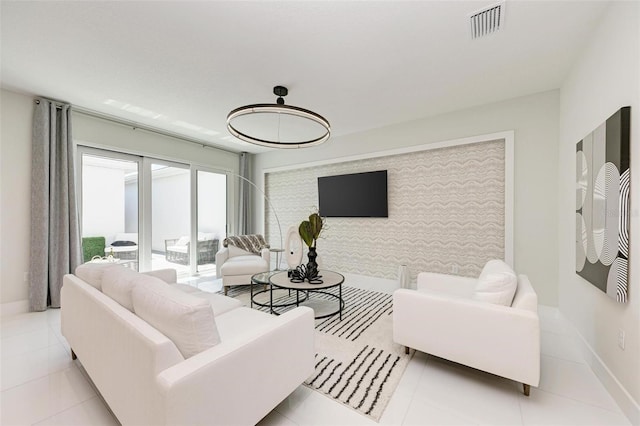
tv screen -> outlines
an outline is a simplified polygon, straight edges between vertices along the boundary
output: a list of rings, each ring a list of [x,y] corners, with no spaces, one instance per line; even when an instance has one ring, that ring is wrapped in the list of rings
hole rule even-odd
[[[319,214],[323,217],[388,217],[387,194],[387,170],[352,174],[318,177]]]

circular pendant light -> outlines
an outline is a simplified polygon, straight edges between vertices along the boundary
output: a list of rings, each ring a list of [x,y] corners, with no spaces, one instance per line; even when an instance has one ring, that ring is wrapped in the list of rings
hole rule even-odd
[[[276,148],[298,148],[314,146],[321,144],[328,140],[330,136],[330,124],[324,117],[312,111],[295,106],[285,105],[283,97],[288,94],[288,88],[281,86],[275,86],[272,92],[278,97],[275,104],[255,104],[243,106],[232,110],[227,117],[227,128],[232,135],[244,141],[261,146]]]

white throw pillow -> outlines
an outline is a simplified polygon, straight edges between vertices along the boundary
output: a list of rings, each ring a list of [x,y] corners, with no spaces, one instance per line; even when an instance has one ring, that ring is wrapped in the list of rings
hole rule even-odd
[[[102,291],[102,284],[104,272],[112,268],[120,268],[123,266],[112,263],[85,263],[77,267],[75,271],[75,275],[98,290]]]
[[[218,344],[220,340],[214,317],[213,311],[208,301],[186,293],[171,285],[146,282],[141,282],[133,288],[132,294],[135,313],[171,340],[186,359]]]
[[[517,277],[514,271],[503,260],[490,260],[484,267],[477,281],[476,287],[474,292],[473,299],[490,303],[506,306],[511,306],[517,287]]]
[[[178,246],[186,246],[190,241],[190,237],[188,236],[182,236],[176,241],[175,245]]]
[[[138,279],[151,278],[163,282],[160,280],[146,275],[142,275],[135,271],[120,265],[118,268],[109,269],[104,273],[102,281],[102,290],[104,294],[110,297],[124,307],[133,312],[133,308],[131,292]]]

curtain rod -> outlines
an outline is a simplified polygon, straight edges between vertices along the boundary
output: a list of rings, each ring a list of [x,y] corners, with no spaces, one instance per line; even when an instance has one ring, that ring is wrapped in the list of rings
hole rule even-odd
[[[63,106],[67,105],[72,106],[66,102],[54,100],[42,97],[40,97],[40,98],[48,101],[55,105],[57,109],[61,109]],[[37,104],[40,104],[40,99],[36,99],[33,101]]]
[[[235,154],[239,154],[239,152],[223,147],[206,142],[184,136],[180,134],[169,131],[163,130],[150,126],[117,117],[111,115],[80,107],[72,106],[72,111],[86,116],[95,118],[128,127],[132,128],[134,130],[140,130],[157,134],[181,140],[182,141],[201,146],[203,148],[208,148],[215,149]]]

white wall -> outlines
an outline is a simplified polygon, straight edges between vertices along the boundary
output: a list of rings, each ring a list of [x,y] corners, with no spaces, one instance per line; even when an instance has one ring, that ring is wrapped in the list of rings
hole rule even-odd
[[[640,424],[640,334],[640,193],[640,94],[640,4],[636,2],[613,2],[584,53],[574,66],[561,88],[560,104],[559,195],[559,281],[560,285],[559,306],[562,313],[573,323],[591,351],[592,364],[595,370],[614,395],[634,424]],[[627,304],[619,304],[575,273],[575,162],[576,143],[602,123],[620,107],[631,105],[631,173],[630,274]],[[626,349],[620,349],[617,345],[618,329],[626,331]],[[615,389],[615,379],[628,391],[625,402],[625,390]],[[609,370],[613,377],[606,374],[605,369]]]
[[[84,165],[82,172],[83,191],[82,198],[82,237],[102,236],[106,238],[106,243],[109,244],[116,233],[124,232],[125,226],[125,219],[124,170],[98,166]]]
[[[0,89],[0,103],[1,107],[0,120],[0,167],[1,179],[0,184],[1,216],[0,245],[0,303],[17,302],[28,298],[28,284],[24,279],[24,273],[28,271],[30,238],[31,154],[31,146],[33,111],[33,98]]]
[[[0,103],[2,110],[0,117],[2,143],[0,148],[1,174],[1,184],[0,191],[2,215],[1,219],[0,244],[3,255],[0,260],[0,273],[1,279],[0,304],[25,301],[28,297],[28,287],[23,278],[24,272],[28,271],[30,236],[30,184],[31,162],[31,135],[34,97],[0,89]],[[75,113],[73,113],[73,131],[74,139],[86,142],[92,146],[196,164],[223,171],[238,173],[239,162],[237,154],[193,144],[177,139],[142,130],[135,130],[130,127]],[[231,210],[235,209],[234,188],[229,191],[228,202]]]
[[[402,147],[432,143],[510,130],[515,130],[515,181],[514,260],[517,271],[528,275],[537,291],[541,304],[557,306],[558,233],[557,228],[557,161],[559,94],[556,90],[441,115],[332,139],[325,144],[314,148],[294,150],[279,150],[257,155],[254,164],[254,176],[258,185],[262,186],[263,170],[272,168],[321,160],[327,160]],[[258,230],[264,230],[264,218],[257,216],[253,226]],[[262,201],[256,199],[255,205],[263,205]]]

